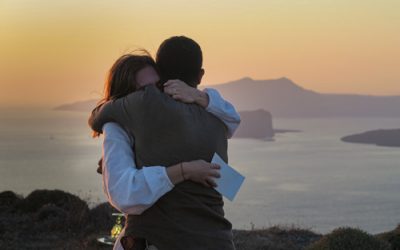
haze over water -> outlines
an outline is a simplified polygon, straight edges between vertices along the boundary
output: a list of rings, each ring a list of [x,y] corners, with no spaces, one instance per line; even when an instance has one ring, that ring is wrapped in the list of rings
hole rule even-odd
[[[394,228],[400,221],[400,197],[398,193],[400,186],[399,149],[341,142],[340,137],[345,135],[378,128],[396,128],[400,123],[400,119],[378,118],[311,118],[307,119],[274,119],[275,128],[298,129],[303,132],[293,133],[277,134],[274,142],[248,139],[233,139],[229,141],[229,163],[247,178],[233,203],[224,198],[226,215],[235,228],[250,229],[252,222],[257,229],[277,224],[294,224],[303,227],[309,227],[320,232],[327,232],[338,226],[356,226],[373,233],[380,232]],[[89,129],[86,123],[88,114],[69,112],[41,110],[14,110],[2,113],[0,120],[0,190],[11,190],[26,195],[37,188],[60,189],[72,192],[90,201],[92,205],[106,200],[102,192],[101,177],[96,172],[97,161],[101,155],[101,140],[91,138]]]

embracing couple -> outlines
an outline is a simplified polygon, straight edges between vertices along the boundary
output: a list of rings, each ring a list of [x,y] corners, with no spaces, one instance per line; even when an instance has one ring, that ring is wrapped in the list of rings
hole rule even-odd
[[[175,36],[164,41],[158,49],[155,62],[148,54],[127,54],[119,58],[111,68],[105,85],[104,98],[92,112],[88,122],[96,135],[104,134],[102,169],[104,191],[111,205],[126,215],[126,225],[114,245],[114,249],[131,249],[140,250],[147,249],[170,250],[234,250],[232,224],[224,216],[223,199],[220,193],[214,189],[216,185],[215,178],[220,178],[220,166],[210,163],[215,152],[227,163],[227,139],[231,137],[239,125],[240,117],[233,106],[221,97],[215,89],[207,88],[201,92],[197,88],[204,74],[202,52],[200,46],[192,39],[182,36]]]

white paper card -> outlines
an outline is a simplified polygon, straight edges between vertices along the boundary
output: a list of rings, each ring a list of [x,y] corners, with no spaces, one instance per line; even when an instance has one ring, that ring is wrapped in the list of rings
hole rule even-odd
[[[217,187],[213,188],[215,189],[220,193],[231,201],[233,201],[233,200],[241,186],[245,178],[245,177],[238,172],[227,164],[224,161],[216,152],[213,157],[212,162],[221,166],[220,171],[221,178],[214,178],[216,183],[217,183]]]

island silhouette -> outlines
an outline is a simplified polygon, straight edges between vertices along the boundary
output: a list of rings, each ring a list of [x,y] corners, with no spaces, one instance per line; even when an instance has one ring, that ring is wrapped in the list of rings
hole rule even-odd
[[[285,77],[277,79],[265,80],[256,80],[246,77],[241,79],[221,84],[204,86],[202,87],[211,87],[217,89],[227,100],[232,102],[238,111],[251,111],[263,109],[271,113],[273,117],[294,117],[298,118],[319,117],[400,117],[400,96],[378,96],[351,94],[332,94],[320,93],[310,90],[304,88]],[[95,105],[98,100],[93,99],[62,105],[55,108],[58,110],[90,111]]]
[[[349,94],[335,94],[319,93],[315,91],[306,89],[295,83],[291,80],[285,77],[277,79],[263,80],[255,80],[249,77],[245,77],[241,79],[221,84],[202,87],[211,87],[216,89],[223,95],[225,99],[233,103],[240,112],[242,119],[242,123],[234,137],[268,139],[273,138],[274,134],[280,132],[295,132],[299,131],[295,129],[273,129],[273,118],[315,118],[338,117],[357,117],[396,118],[400,117],[400,96],[380,96]],[[371,143],[378,145],[383,145],[396,146],[400,144],[397,134],[393,135],[396,131],[379,131],[370,133],[342,138],[342,141],[348,142]],[[61,105],[54,109],[58,110],[89,112],[94,108],[98,100],[93,99]],[[372,134],[374,139],[370,140]]]

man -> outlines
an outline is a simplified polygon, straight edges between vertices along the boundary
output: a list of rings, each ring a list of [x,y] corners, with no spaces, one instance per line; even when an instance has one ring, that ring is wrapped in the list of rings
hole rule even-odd
[[[197,105],[188,105],[176,102],[166,94],[159,92],[156,88],[149,86],[143,91],[135,93],[114,102],[106,103],[91,119],[92,128],[100,132],[103,125],[109,121],[116,121],[126,127],[135,137],[136,145],[137,162],[139,166],[161,165],[168,166],[180,162],[198,159],[210,161],[215,151],[227,162],[227,142],[225,125],[215,117]],[[234,249],[232,240],[231,223],[224,218],[223,203],[222,196],[212,188],[207,188],[193,182],[185,181],[176,186],[140,215],[128,215],[125,235],[146,238],[161,250],[192,249]],[[200,83],[203,75],[201,50],[197,43],[187,37],[173,37],[163,42],[157,54],[157,63],[163,80],[180,79],[195,88]]]

